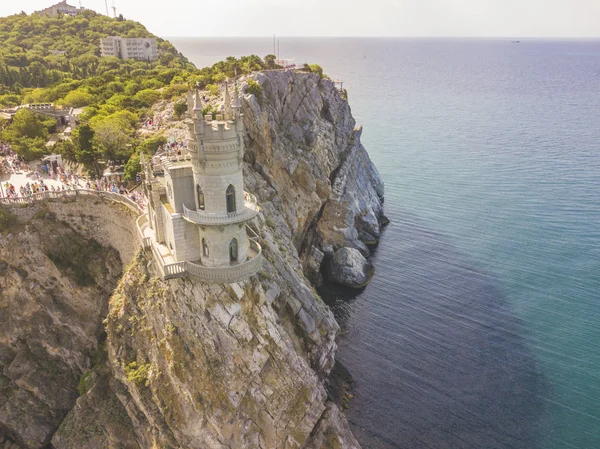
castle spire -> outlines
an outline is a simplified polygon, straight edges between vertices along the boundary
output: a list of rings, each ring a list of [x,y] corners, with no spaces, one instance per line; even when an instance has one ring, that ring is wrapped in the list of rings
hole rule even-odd
[[[200,96],[199,90],[197,89],[196,89],[194,101],[194,107],[193,109],[195,113],[197,119],[201,120],[203,119],[202,110],[202,102]]]
[[[232,103],[233,113],[233,119],[237,121],[240,119],[241,115],[241,105],[238,86],[237,81],[235,84],[234,95]],[[236,127],[238,126],[237,124]]]
[[[224,98],[224,116],[226,120],[230,120],[232,118],[231,109],[231,101],[229,92],[228,87],[228,82],[225,83]]]
[[[187,111],[189,116],[192,117],[193,113],[194,101],[194,95],[192,89],[188,86],[189,88],[187,94],[187,104],[188,108]]]
[[[241,104],[239,95],[239,91],[237,81],[235,84],[234,95],[232,103],[232,108],[236,109],[240,109],[241,108]]]

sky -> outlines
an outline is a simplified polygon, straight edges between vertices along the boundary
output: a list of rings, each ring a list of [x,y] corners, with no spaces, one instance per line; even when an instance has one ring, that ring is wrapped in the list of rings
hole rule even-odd
[[[600,37],[600,0],[297,0],[114,0],[118,12],[127,18],[141,22],[153,33],[162,37],[270,36],[274,34],[281,36],[390,36],[447,37]],[[29,13],[51,5],[60,0],[22,0],[18,2],[0,0],[0,17],[25,11]],[[81,0],[84,7],[105,13],[105,0]],[[80,0],[68,0],[70,4],[77,6]],[[113,0],[107,0],[110,8]]]

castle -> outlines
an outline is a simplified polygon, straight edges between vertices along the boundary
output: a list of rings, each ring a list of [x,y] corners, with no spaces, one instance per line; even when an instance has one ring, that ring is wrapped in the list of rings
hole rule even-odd
[[[163,278],[191,275],[207,282],[228,283],[241,281],[257,273],[262,265],[261,249],[256,236],[247,223],[259,213],[256,197],[244,191],[243,166],[244,145],[241,106],[237,86],[232,100],[225,85],[222,112],[216,116],[216,120],[203,116],[201,99],[198,91],[188,93],[188,110],[185,122],[188,128],[188,150],[180,154],[165,152],[154,156],[151,161],[142,160],[145,176],[145,191],[148,201],[147,215],[141,219],[145,244],[151,248]],[[254,235],[250,239],[248,232]]]

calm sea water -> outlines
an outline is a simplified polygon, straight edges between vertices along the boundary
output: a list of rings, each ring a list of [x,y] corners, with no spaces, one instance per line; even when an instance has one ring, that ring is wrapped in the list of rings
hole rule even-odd
[[[376,276],[361,293],[326,287],[323,292],[344,328],[338,356],[356,378],[356,393],[347,416],[364,448],[600,449],[600,41],[523,41],[519,45],[503,40],[309,39],[280,39],[281,56],[321,64],[332,78],[343,79],[356,120],[364,125],[363,141],[386,182],[386,212],[391,221],[375,253]],[[178,49],[200,67],[231,55],[272,53],[272,38],[259,39],[171,39]]]

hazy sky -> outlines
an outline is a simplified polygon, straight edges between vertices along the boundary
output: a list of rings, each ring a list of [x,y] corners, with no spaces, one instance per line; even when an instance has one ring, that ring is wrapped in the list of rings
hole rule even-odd
[[[114,0],[118,11],[127,18],[142,22],[152,32],[162,37],[179,36],[268,36],[275,34],[282,36],[442,36],[577,37],[600,37],[600,0],[329,0]],[[0,15],[4,16],[24,10],[28,13],[50,5],[59,0],[0,0]],[[105,13],[105,0],[81,0],[82,6]],[[70,0],[69,4],[78,5],[79,0]],[[108,0],[110,8],[113,0]]]

